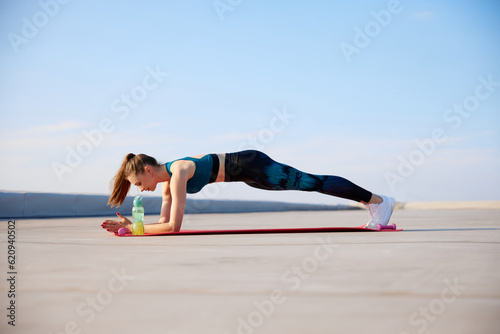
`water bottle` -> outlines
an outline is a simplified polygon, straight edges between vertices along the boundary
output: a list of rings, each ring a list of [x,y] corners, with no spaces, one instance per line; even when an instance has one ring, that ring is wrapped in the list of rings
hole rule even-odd
[[[137,195],[134,199],[133,203],[132,214],[133,219],[132,234],[135,235],[144,235],[144,226],[143,222],[144,218],[143,197],[142,195]]]

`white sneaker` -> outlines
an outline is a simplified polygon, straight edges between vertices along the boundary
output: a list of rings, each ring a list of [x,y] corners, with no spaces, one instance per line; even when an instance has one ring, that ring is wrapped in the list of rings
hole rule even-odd
[[[369,212],[370,219],[368,223],[363,228],[376,229],[378,224],[384,226],[388,224],[396,203],[394,198],[379,195],[383,200],[383,202],[379,204],[369,204],[365,205],[365,206]]]

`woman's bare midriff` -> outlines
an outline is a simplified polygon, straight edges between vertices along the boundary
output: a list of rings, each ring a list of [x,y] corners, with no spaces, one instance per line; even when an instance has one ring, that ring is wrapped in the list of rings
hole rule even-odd
[[[219,158],[219,169],[218,176],[215,182],[224,182],[225,180],[225,158],[226,154],[224,153],[220,154],[216,154]]]

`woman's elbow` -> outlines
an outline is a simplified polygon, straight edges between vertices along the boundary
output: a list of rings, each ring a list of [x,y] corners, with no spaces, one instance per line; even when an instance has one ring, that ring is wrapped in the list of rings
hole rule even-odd
[[[173,221],[172,220],[169,224],[170,230],[170,232],[179,232],[181,229],[181,223],[177,223]]]

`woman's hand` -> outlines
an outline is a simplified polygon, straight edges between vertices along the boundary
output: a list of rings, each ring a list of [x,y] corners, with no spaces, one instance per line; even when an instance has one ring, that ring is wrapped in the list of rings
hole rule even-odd
[[[132,222],[128,219],[125,217],[123,217],[118,211],[117,215],[121,220],[117,221],[113,220],[106,220],[102,223],[101,227],[112,233],[117,233],[119,229],[123,227],[127,229],[127,233],[132,233]]]

